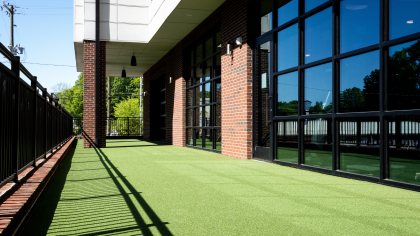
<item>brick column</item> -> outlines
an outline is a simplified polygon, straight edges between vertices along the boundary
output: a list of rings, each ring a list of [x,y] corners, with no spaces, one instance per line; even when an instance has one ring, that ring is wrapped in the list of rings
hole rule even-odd
[[[252,50],[248,42],[248,37],[250,34],[250,28],[252,17],[250,17],[251,9],[248,1],[238,0],[230,0],[224,5],[224,9],[222,13],[221,38],[222,46],[222,142],[222,154],[232,157],[244,159],[248,159],[252,158]],[[226,43],[235,41],[237,37],[242,37],[243,41],[242,47],[235,46],[232,55],[226,55]]]
[[[83,111],[84,125],[83,123],[84,131],[84,148],[90,148],[95,147],[96,133],[96,129],[100,129],[99,144],[99,148],[103,148],[106,147],[106,75],[106,67],[105,63],[106,57],[106,42],[101,42],[100,47],[101,52],[100,65],[101,70],[99,71],[100,75],[100,79],[99,88],[96,88],[95,77],[95,41],[84,41],[84,68],[83,72],[84,80]],[[97,109],[100,113],[100,120],[99,124],[96,124],[95,110]],[[96,89],[99,89],[100,97],[96,98]],[[99,100],[99,107],[96,107],[95,99],[100,99]]]

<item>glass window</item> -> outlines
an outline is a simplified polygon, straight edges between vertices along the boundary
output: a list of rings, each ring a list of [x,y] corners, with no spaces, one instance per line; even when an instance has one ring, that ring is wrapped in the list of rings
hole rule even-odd
[[[196,94],[195,97],[195,101],[194,106],[202,105],[201,93],[202,87],[203,86],[199,86],[194,88]]]
[[[286,74],[277,77],[277,116],[289,116],[298,115],[298,71]]]
[[[420,40],[409,42],[395,46],[389,48],[388,68],[387,73],[388,73],[387,80],[387,98],[388,110],[403,110],[420,109],[420,54],[419,56],[420,48]]]
[[[272,28],[272,0],[264,0],[262,1],[261,2],[261,15],[260,13],[261,19],[261,35],[271,30]]]
[[[187,81],[187,85],[185,86],[189,87],[193,85],[193,79],[192,79],[194,76],[194,68],[192,68],[186,73],[189,73]]]
[[[328,63],[322,65],[310,68],[305,70],[305,86],[304,90],[305,92],[304,109],[306,114],[319,114],[332,113],[332,63]]]
[[[348,112],[354,112],[377,111],[379,110],[379,51],[375,51],[344,59],[340,61],[340,95],[339,112],[343,113]]]
[[[277,56],[278,58],[278,71],[280,71],[294,67],[298,66],[298,24],[295,24],[279,32],[278,33],[278,44],[277,42],[278,52]]]
[[[420,16],[419,12],[420,6],[420,1],[416,0],[412,1],[404,0],[389,0],[389,36],[391,40],[394,39],[412,34],[420,32]]]
[[[194,50],[191,50],[190,58],[191,56],[190,60],[191,58],[191,65],[190,63],[191,66],[194,65]]]
[[[298,120],[291,120],[289,121],[283,121],[277,122],[277,133],[276,138],[277,142],[276,153],[276,159],[278,160],[290,162],[294,163],[298,163]]]
[[[202,138],[203,133],[202,129],[196,129],[195,132],[195,146],[198,147],[203,147],[203,142]]]
[[[328,1],[329,0],[305,0],[305,12],[307,12],[315,8]]]
[[[214,83],[215,83],[216,91],[215,97],[215,101],[213,102],[221,102],[222,98],[221,100],[222,91],[221,84],[221,79],[216,79]]]
[[[340,53],[343,53],[358,49],[379,43],[379,39],[380,35],[379,31],[380,27],[379,21],[380,17],[379,12],[379,0],[343,0],[340,4]]]
[[[332,7],[325,10],[310,17],[305,19],[305,63],[309,63],[332,56]]]
[[[389,179],[416,184],[420,184],[420,116],[403,116],[399,117],[389,117],[388,140],[389,170]]]
[[[198,84],[202,82],[202,65],[201,63],[197,65],[195,69],[195,83]]]
[[[193,106],[193,89],[189,89],[188,91],[187,89],[187,107]]]
[[[213,102],[212,99],[212,83],[206,83],[205,86],[205,104],[207,104]]]
[[[203,58],[203,49],[202,44],[199,44],[196,48],[196,60],[194,61],[198,62],[202,60]]]
[[[222,148],[222,140],[221,131],[220,129],[216,129],[214,130],[215,134],[215,138],[214,136],[215,140],[216,150],[220,150],[221,152]]]
[[[208,149],[213,149],[213,134],[211,129],[205,129],[204,132],[205,132],[204,136],[205,138],[205,142],[203,146],[204,147]]]
[[[221,76],[221,54],[219,54],[215,56],[216,58],[216,63],[214,69],[214,77]]]
[[[278,16],[278,26],[279,26],[297,17],[298,15],[298,0],[277,0]]]
[[[380,141],[379,129],[380,125],[379,121],[379,117],[372,117],[370,118],[351,118],[343,119],[340,123],[339,131],[340,131],[339,137],[340,151],[340,165],[339,169],[343,171],[365,175],[379,177],[380,171]]]
[[[221,117],[222,119],[221,115],[222,111],[221,108],[221,104],[216,104],[215,107],[215,112],[216,122],[215,126],[216,126],[220,127],[221,125]]]
[[[216,51],[220,51],[221,49],[221,33],[219,30],[216,34]]]
[[[201,127],[202,125],[202,114],[201,112],[202,108],[200,107],[201,108],[197,108],[193,109],[195,110],[195,126],[197,127]]]
[[[208,38],[205,42],[205,57],[208,57],[212,55],[214,50],[213,49],[213,37]]]
[[[211,116],[212,118],[211,106],[205,106],[206,107],[203,107],[204,112],[205,110],[205,118],[204,127],[212,126],[212,121]]]
[[[307,165],[328,169],[332,169],[332,119],[308,119],[304,121],[304,163]]]
[[[192,127],[193,125],[193,116],[194,112],[193,114],[193,109],[188,109],[187,112],[187,127]]]
[[[191,129],[187,129],[186,133],[187,132],[186,144],[189,145],[193,146],[194,144],[193,134],[193,130]]]
[[[211,79],[212,78],[213,68],[213,58],[211,58],[209,59],[203,63],[204,67],[204,81],[207,81]]]

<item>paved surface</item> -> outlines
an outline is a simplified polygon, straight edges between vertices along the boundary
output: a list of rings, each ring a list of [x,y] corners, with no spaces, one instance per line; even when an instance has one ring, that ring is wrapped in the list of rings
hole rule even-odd
[[[420,235],[420,193],[371,183],[337,177],[249,160],[239,160],[213,153],[187,148],[183,148],[135,140],[109,140],[105,150],[84,149],[80,140],[73,156],[66,158],[52,183],[40,201],[22,235],[225,235]]]

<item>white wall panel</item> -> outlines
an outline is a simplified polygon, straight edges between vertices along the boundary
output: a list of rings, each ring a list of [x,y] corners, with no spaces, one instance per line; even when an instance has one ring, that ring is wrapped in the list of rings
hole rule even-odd
[[[137,25],[120,23],[118,25],[118,39],[119,41],[140,42],[148,42],[149,39],[148,34],[148,26],[146,25]]]
[[[149,22],[151,22],[158,11],[165,0],[156,0],[152,1],[152,2],[149,7]]]
[[[94,22],[95,18],[95,4],[93,3],[85,3],[84,11],[85,13],[85,21],[88,20],[93,20]]]
[[[95,22],[89,21],[85,21],[84,28],[84,39],[89,40],[95,40]]]
[[[84,36],[84,25],[82,24],[75,24],[74,27],[74,42],[83,42]]]
[[[80,6],[76,6],[74,10],[74,15],[75,13],[74,19],[74,23],[79,24],[83,24],[84,22],[84,8]]]
[[[149,4],[148,0],[119,0],[118,3],[118,4],[122,5],[137,6],[148,6]]]
[[[148,22],[148,8],[138,7],[130,7],[118,5],[118,22],[128,23],[147,24]]]

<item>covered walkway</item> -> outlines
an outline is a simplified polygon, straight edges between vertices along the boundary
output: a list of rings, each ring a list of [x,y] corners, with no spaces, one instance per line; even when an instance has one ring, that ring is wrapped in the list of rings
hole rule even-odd
[[[79,141],[76,148],[70,151],[60,169],[39,201],[22,235],[225,235],[407,235],[419,235],[420,193],[354,180],[325,175],[302,170],[249,160],[239,160],[209,152],[135,140],[108,140],[106,149],[83,149],[83,142]]]

